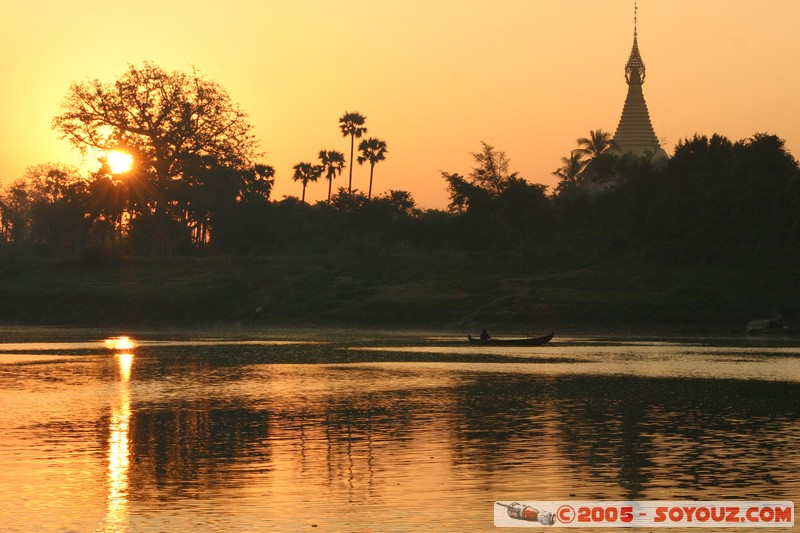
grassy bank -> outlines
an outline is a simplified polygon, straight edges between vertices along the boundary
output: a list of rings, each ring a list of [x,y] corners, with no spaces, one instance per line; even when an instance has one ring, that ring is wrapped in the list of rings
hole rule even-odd
[[[789,266],[732,265],[668,267],[620,262],[564,267],[514,255],[444,252],[436,253],[366,250],[360,253],[319,255],[298,253],[253,257],[220,257],[151,259],[3,258],[0,262],[0,321],[7,323],[95,325],[188,325],[228,323],[327,325],[476,326],[522,328],[529,326],[676,324],[741,328],[746,321],[778,309],[791,318],[800,312],[800,282]]]

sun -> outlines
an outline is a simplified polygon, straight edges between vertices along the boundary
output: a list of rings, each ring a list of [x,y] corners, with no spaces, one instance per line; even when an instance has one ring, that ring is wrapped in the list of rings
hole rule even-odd
[[[113,151],[108,152],[107,157],[108,164],[110,169],[113,174],[119,174],[124,173],[130,170],[133,164],[133,159],[132,155],[122,151],[111,150]]]

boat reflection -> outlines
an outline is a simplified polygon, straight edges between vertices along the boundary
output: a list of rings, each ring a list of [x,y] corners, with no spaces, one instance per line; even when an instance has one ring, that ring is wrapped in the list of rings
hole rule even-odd
[[[132,352],[128,351],[115,354],[119,375],[119,398],[111,405],[111,416],[109,426],[108,449],[108,467],[107,478],[108,488],[106,522],[106,531],[128,531],[128,481],[130,461],[130,453],[129,436],[131,413],[130,389],[129,385],[134,357]],[[126,342],[119,343],[130,348],[135,345],[125,336]]]

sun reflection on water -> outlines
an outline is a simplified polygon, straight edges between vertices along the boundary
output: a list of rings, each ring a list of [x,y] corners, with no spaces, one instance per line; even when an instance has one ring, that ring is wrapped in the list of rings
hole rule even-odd
[[[118,336],[116,337],[112,337],[105,339],[104,343],[107,349],[117,351],[126,351],[134,349],[137,345],[130,337],[126,336]]]
[[[129,384],[134,356],[131,352],[124,352],[115,354],[119,372],[119,398],[112,406],[111,416],[109,426],[108,451],[108,471],[107,475],[108,485],[107,512],[106,521],[109,531],[126,531],[128,515],[128,476],[130,461],[129,431],[131,412],[130,391]],[[120,338],[129,341],[128,337]],[[128,345],[133,347],[133,342]]]

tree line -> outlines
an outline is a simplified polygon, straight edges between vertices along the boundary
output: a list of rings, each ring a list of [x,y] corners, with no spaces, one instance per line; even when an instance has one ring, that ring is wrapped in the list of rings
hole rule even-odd
[[[386,142],[369,137],[356,144],[367,132],[364,115],[347,111],[339,120],[340,133],[350,140],[350,158],[335,150],[320,150],[317,161],[295,164],[293,178],[303,186],[301,198],[271,199],[276,170],[263,162],[246,116],[219,85],[196,73],[168,73],[153,65],[133,66],[112,84],[95,80],[71,86],[52,125],[79,150],[100,153],[101,168],[85,176],[76,168],[56,163],[30,167],[22,178],[0,190],[0,246],[3,250],[61,254],[89,253],[147,255],[213,253],[269,253],[289,249],[324,251],[335,247],[362,250],[389,247],[425,249],[511,250],[530,260],[591,260],[626,257],[665,261],[714,261],[737,257],[756,259],[795,258],[800,242],[800,169],[780,137],[762,132],[735,142],[719,134],[681,139],[668,161],[617,153],[607,132],[592,130],[554,173],[560,181],[552,191],[513,172],[506,153],[484,142],[472,156],[475,164],[468,173],[441,172],[450,202],[445,210],[420,210],[410,192],[399,190],[372,196],[373,168],[387,156]],[[126,174],[113,173],[106,154],[112,149],[132,154],[135,164]],[[323,177],[329,182],[327,199],[310,206],[304,201],[306,185]],[[370,165],[370,184],[366,195],[352,187],[353,160]],[[334,190],[333,180],[349,168],[348,186]]]

